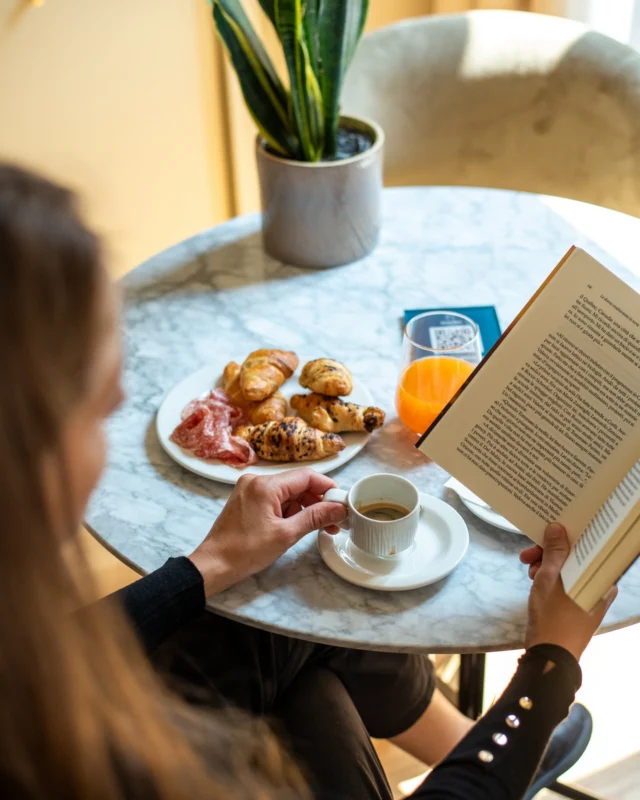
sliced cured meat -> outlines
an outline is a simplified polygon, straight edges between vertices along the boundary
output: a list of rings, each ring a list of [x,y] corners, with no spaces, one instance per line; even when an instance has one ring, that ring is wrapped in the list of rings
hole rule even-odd
[[[204,425],[204,421],[209,415],[208,410],[203,405],[193,409],[191,413],[176,427],[170,437],[172,441],[187,450],[192,450],[197,447],[202,438],[202,433]]]
[[[190,402],[181,413],[182,420],[170,436],[171,440],[179,446],[200,458],[215,459],[234,467],[240,468],[256,462],[257,456],[251,447],[245,440],[233,435],[232,430],[246,422],[244,412],[232,403],[222,390],[214,390],[203,397]]]
[[[183,410],[181,415],[182,421],[188,417],[197,409],[202,408],[206,408],[219,420],[231,425],[234,429],[242,424],[246,424],[248,420],[243,410],[232,402],[226,393],[220,389],[210,391],[207,395],[190,402]]]
[[[230,419],[231,409],[231,403],[225,393],[220,390],[214,390],[203,396],[195,399],[188,403],[183,410],[181,415],[182,421],[199,409],[205,409],[210,411],[215,415],[226,419]]]
[[[242,467],[257,462],[257,457],[250,445],[246,447],[248,443],[244,440],[233,435],[227,430],[216,431],[212,436],[205,433],[201,442],[194,451],[195,455],[201,458],[218,459],[231,466]]]

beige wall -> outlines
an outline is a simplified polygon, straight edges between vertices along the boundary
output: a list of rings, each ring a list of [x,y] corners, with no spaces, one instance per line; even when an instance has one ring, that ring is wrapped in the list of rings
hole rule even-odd
[[[370,0],[370,7],[367,30],[373,30],[390,24],[400,19],[438,13],[458,13],[470,10],[481,9],[499,9],[526,10],[541,13],[563,14],[566,0]]]
[[[111,249],[114,274],[119,274],[171,243],[233,215],[259,209],[259,196],[253,149],[255,128],[245,108],[236,79],[221,53],[206,0],[47,0],[39,9],[25,0],[0,0],[0,158],[14,159],[74,186],[85,196],[91,221],[104,233]],[[380,0],[371,0],[368,31],[405,17],[483,7],[528,7],[538,11],[562,11],[562,0]],[[278,53],[271,27],[258,10],[258,0],[244,0],[260,32]]]
[[[259,188],[253,150],[256,132],[254,124],[245,108],[236,78],[227,62],[225,70],[230,107],[229,123],[233,145],[230,153],[234,188],[235,212],[239,214],[260,210]],[[369,13],[366,30],[368,32],[406,18],[437,13],[457,13],[480,8],[505,8],[538,12],[562,14],[566,0],[370,0]],[[260,35],[266,38],[269,52],[277,54],[280,48],[274,40],[272,28],[260,12],[258,0],[242,0]]]
[[[433,9],[434,0],[379,0],[370,0],[370,5],[366,28],[367,32],[391,24],[399,19],[435,13]],[[463,6],[463,10],[471,5],[469,0],[450,0],[452,6]]]
[[[386,25],[403,18],[439,13],[458,13],[470,10],[481,9],[504,9],[533,11],[538,13],[563,14],[565,9],[565,0],[392,0],[370,0],[370,9],[367,29],[371,30]]]
[[[18,160],[80,190],[86,199],[91,220],[106,236],[113,252],[113,271],[121,272],[169,244],[231,215],[226,148],[222,66],[206,0],[50,0],[38,9],[18,0],[0,0],[0,157]]]

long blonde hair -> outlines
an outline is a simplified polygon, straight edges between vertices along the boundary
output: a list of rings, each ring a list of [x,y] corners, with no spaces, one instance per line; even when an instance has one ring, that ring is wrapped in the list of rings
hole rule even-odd
[[[134,636],[116,608],[103,606],[72,614],[89,596],[88,570],[70,569],[47,509],[40,468],[45,455],[56,458],[62,488],[66,484],[60,437],[67,416],[82,393],[91,357],[100,282],[104,279],[99,242],[83,223],[71,192],[18,168],[0,165],[0,506],[2,517],[0,544],[0,795],[20,797],[111,800],[141,797],[162,800],[308,798],[304,782],[265,724],[236,715],[215,716],[189,709],[164,689],[145,659]],[[79,547],[73,563],[83,564]]]

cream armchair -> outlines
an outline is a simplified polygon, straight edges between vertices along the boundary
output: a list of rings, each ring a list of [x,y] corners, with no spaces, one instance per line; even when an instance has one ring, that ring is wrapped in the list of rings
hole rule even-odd
[[[386,130],[385,179],[386,185],[462,185],[496,187],[550,194],[582,200],[640,216],[640,54],[629,47],[571,20],[517,11],[477,11],[459,15],[435,16],[410,20],[380,30],[363,38],[346,81],[342,104],[345,113],[373,118]]]

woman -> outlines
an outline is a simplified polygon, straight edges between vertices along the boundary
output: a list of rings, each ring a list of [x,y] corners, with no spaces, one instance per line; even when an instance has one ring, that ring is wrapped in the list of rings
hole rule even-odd
[[[205,598],[267,567],[305,533],[339,522],[345,514],[342,505],[316,502],[334,482],[307,469],[268,479],[243,477],[205,541],[187,558],[177,558],[110,600],[82,609],[91,593],[75,533],[106,460],[102,424],[122,400],[117,304],[101,260],[99,244],[80,219],[72,195],[59,187],[12,167],[0,167],[0,496],[4,524],[0,536],[0,686],[0,790],[5,797],[81,799],[279,798],[391,798],[389,788],[368,736],[386,736],[427,762],[441,762],[414,796],[424,798],[515,800],[524,794],[555,726],[566,716],[581,678],[577,661],[605,613],[606,602],[592,615],[585,614],[565,596],[558,574],[567,552],[566,533],[550,526],[544,554],[536,547],[522,555],[534,578],[526,653],[509,688],[485,718],[474,727],[433,692],[433,679],[425,658],[385,656],[321,647],[267,634],[203,613]],[[122,606],[156,666],[177,683],[189,706],[164,688],[122,615]],[[295,759],[259,717],[269,715]],[[507,745],[492,743],[492,734],[505,731]]]

